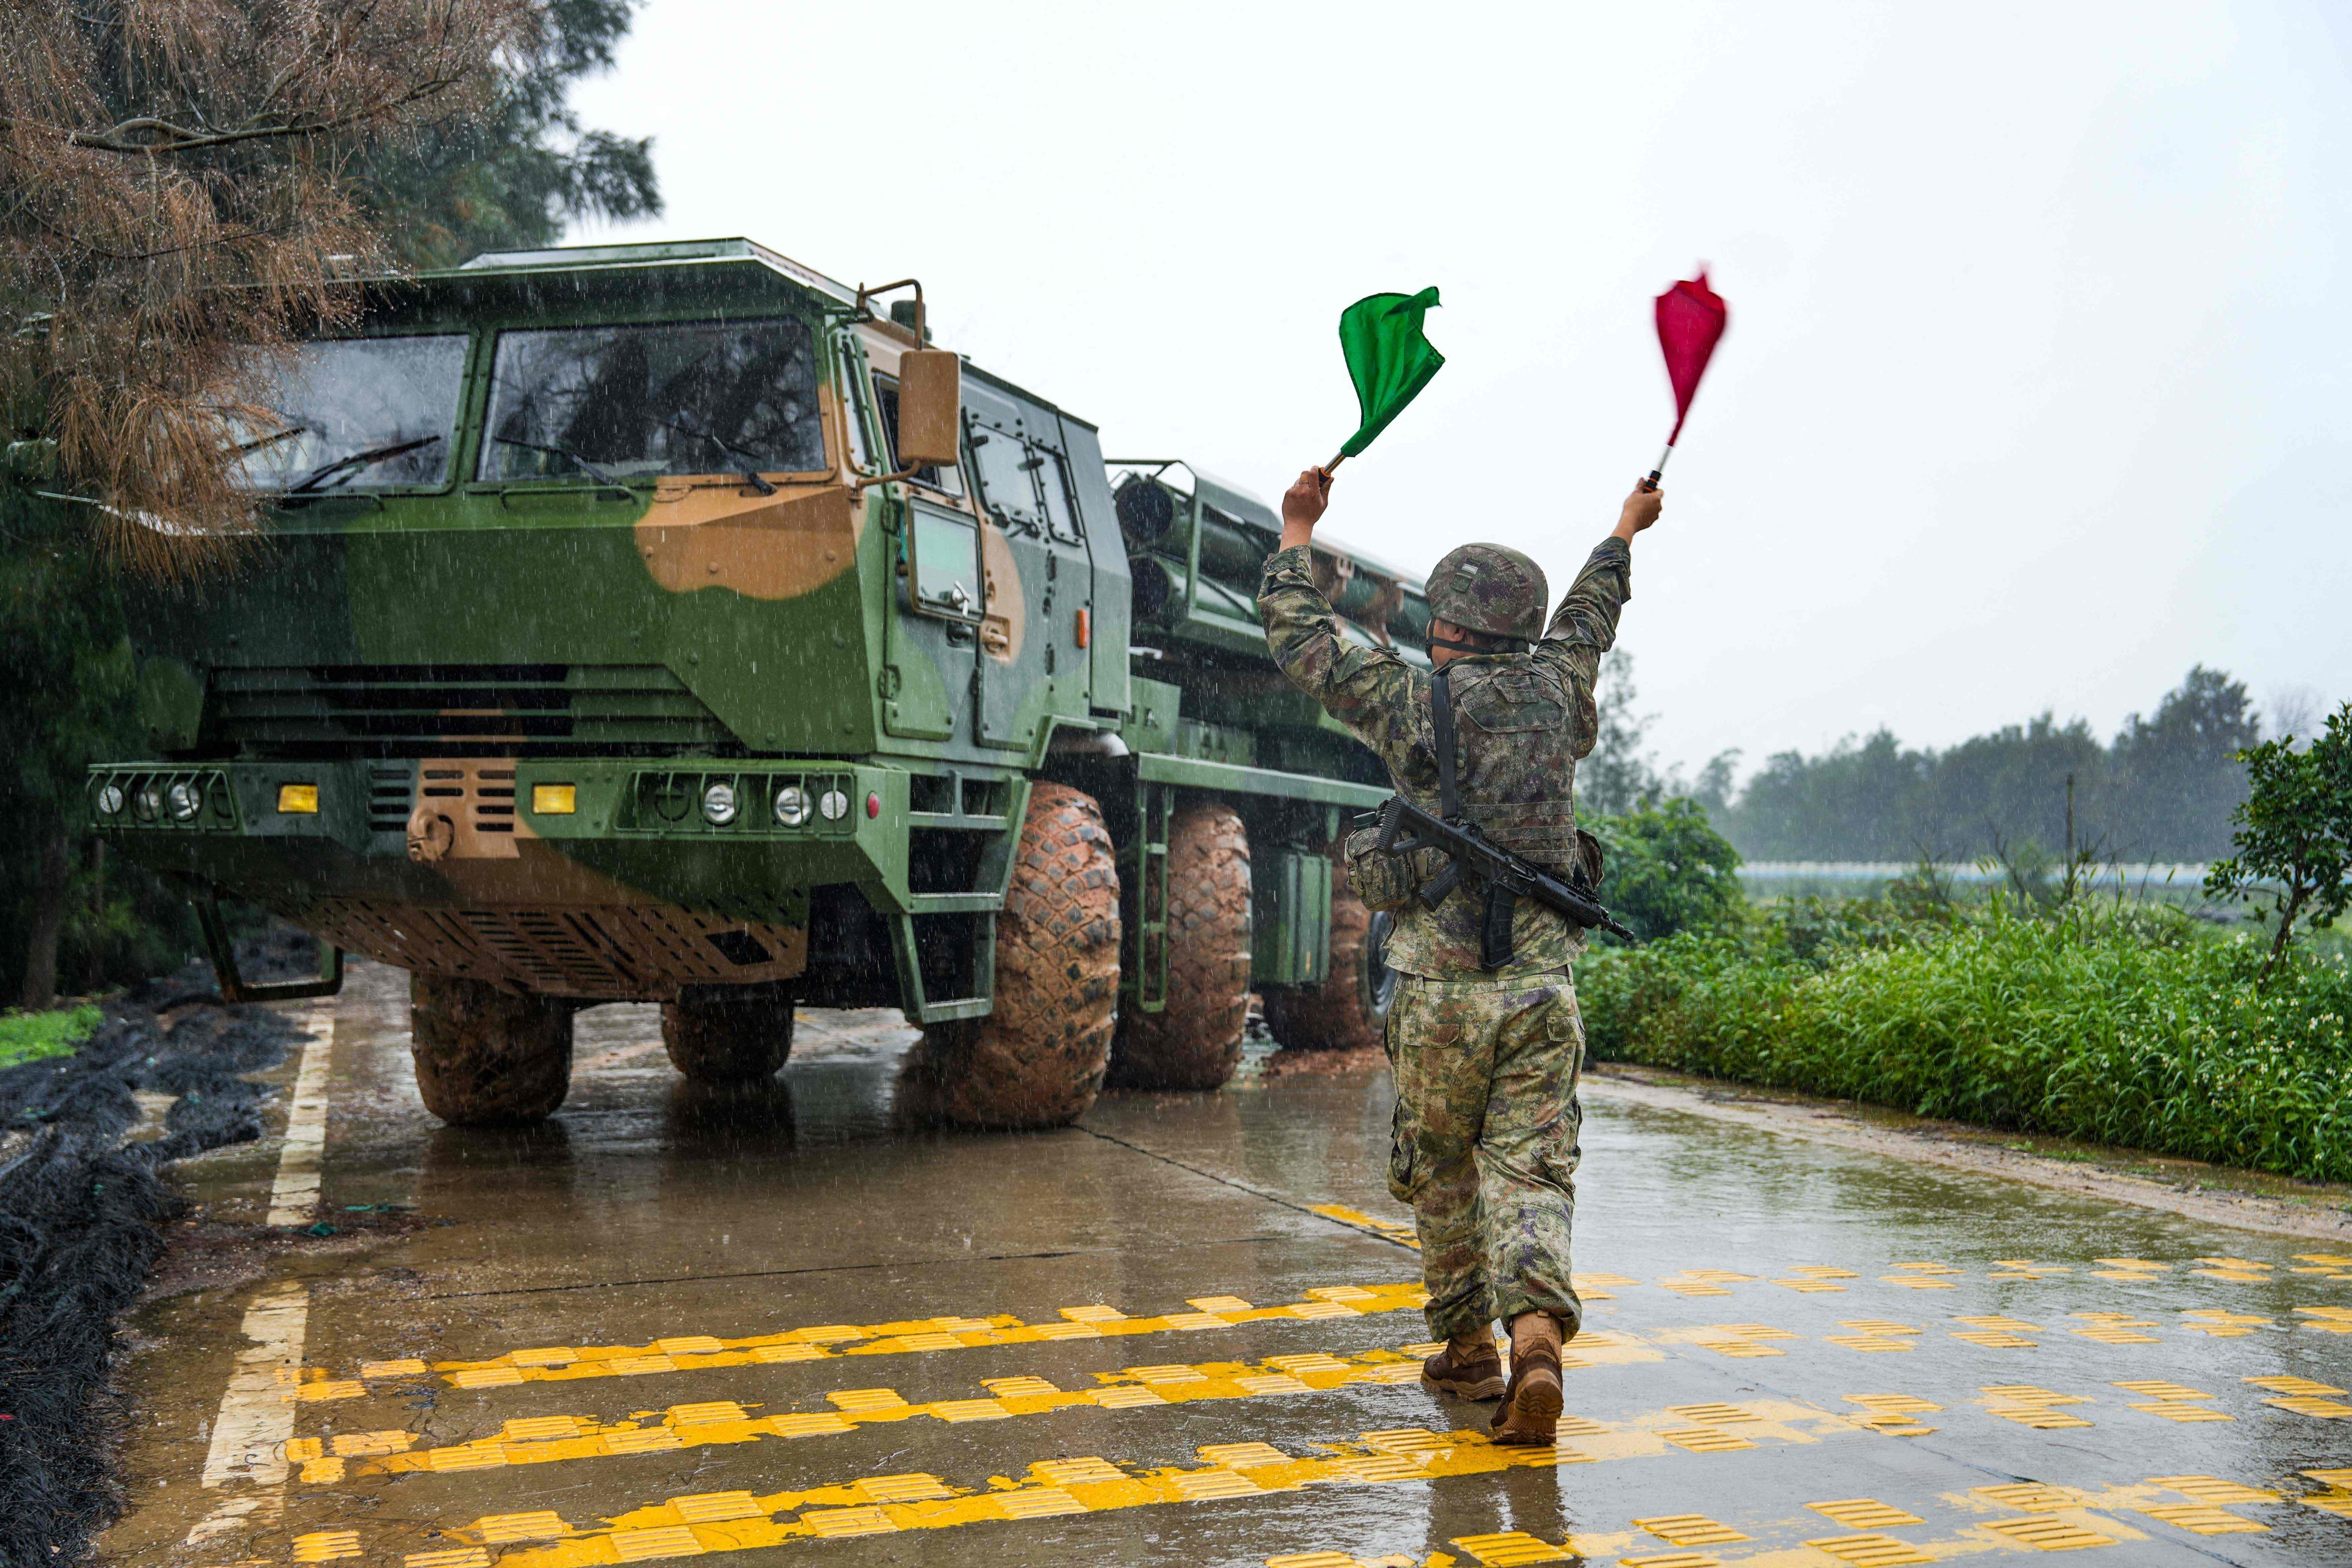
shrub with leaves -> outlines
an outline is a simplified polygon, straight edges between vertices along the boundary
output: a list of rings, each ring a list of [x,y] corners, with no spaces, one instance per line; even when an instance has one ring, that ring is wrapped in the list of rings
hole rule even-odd
[[[2053,919],[2000,906],[1864,942],[1822,942],[1810,963],[1765,923],[1596,953],[1579,967],[1579,1000],[1596,1056],[1894,1107],[1921,1114],[2063,1135],[2322,1180],[2352,1180],[2352,977],[2342,963],[2297,949],[2280,958],[2269,984],[2256,984],[2271,961],[2259,942],[2203,937],[2185,916],[2161,908],[2079,908]]]
[[[1693,800],[1676,799],[1588,819],[1585,825],[1603,844],[1606,862],[1600,895],[1612,912],[1646,941],[1687,930],[1712,930],[1739,917],[1746,904],[1738,876],[1740,856],[1710,825],[1706,812]]]
[[[2210,868],[2205,889],[2211,899],[2267,895],[2277,925],[2262,974],[2266,979],[2286,949],[2298,919],[2323,930],[2342,913],[2352,892],[2346,872],[2352,868],[2352,701],[2327,719],[2324,732],[2304,752],[2294,750],[2292,735],[2240,752],[2248,770],[2250,795],[2232,814],[2234,855]],[[2255,887],[2265,880],[2274,885],[2266,895],[2256,895]]]

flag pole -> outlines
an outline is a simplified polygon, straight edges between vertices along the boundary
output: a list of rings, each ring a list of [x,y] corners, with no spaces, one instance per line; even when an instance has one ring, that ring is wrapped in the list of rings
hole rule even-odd
[[[1321,469],[1328,479],[1346,458],[1346,454],[1343,452],[1334,457]]]
[[[1656,465],[1643,483],[1642,489],[1645,490],[1655,490],[1658,487],[1663,472],[1675,449],[1674,440],[1670,439],[1664,448]]]

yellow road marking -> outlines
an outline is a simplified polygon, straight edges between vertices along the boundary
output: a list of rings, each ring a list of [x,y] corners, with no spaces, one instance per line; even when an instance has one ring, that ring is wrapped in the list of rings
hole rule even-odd
[[[1050,1461],[1033,1467],[1028,1481],[982,1493],[950,1491],[923,1500],[873,1503],[869,1481],[759,1498],[765,1518],[697,1524],[683,1520],[674,1502],[655,1505],[608,1520],[604,1530],[579,1531],[544,1547],[506,1553],[499,1568],[579,1568],[630,1560],[616,1543],[648,1531],[685,1531],[704,1553],[759,1549],[797,1539],[955,1527],[977,1523],[1282,1492],[1318,1484],[1377,1484],[1496,1473],[1526,1464],[1521,1451],[1496,1447],[1480,1432],[1441,1434],[1402,1429],[1364,1435],[1363,1453],[1306,1459],[1249,1452],[1245,1476],[1231,1463],[1129,1475],[1098,1459]],[[1774,1414],[1818,1416],[1820,1413],[1789,1405]],[[1492,1542],[1498,1552],[1509,1550],[1501,1538],[1465,1538]],[[1488,1561],[1532,1562],[1549,1559],[1495,1557]]]
[[[1935,1559],[1918,1548],[1892,1537],[1874,1533],[1810,1540],[1804,1544],[1859,1568],[1895,1568],[1899,1565],[1932,1563]]]
[[[2270,1526],[2207,1504],[2138,1505],[2135,1510],[2199,1534],[2267,1532]]]
[[[1597,1435],[1581,1448],[1530,1449],[1497,1447],[1482,1432],[1401,1428],[1362,1433],[1358,1442],[1318,1443],[1336,1457],[1295,1459],[1263,1441],[1202,1447],[1205,1468],[1165,1468],[1134,1476],[1097,1457],[1083,1457],[1033,1464],[1026,1482],[992,1481],[992,1491],[975,1494],[925,1473],[893,1475],[763,1497],[743,1492],[691,1494],[630,1510],[591,1528],[568,1526],[553,1510],[487,1516],[449,1533],[461,1542],[492,1545],[551,1541],[551,1545],[503,1554],[499,1568],[569,1568],[687,1553],[689,1541],[700,1552],[746,1550],[794,1539],[934,1528],[1164,1503],[1242,1498],[1318,1484],[1378,1484],[1665,1454],[1668,1443],[1699,1435],[1681,1429],[1650,1430],[1641,1425],[1672,1419],[1663,1412],[1612,1427],[1572,1417],[1562,1420],[1561,1430]],[[1754,1435],[1773,1442],[1811,1443],[1844,1424],[1826,1412],[1786,1402],[1758,1402]],[[1708,1432],[1732,1448],[1757,1446],[1745,1440]]]
[[[1988,1521],[1982,1527],[2040,1551],[2065,1551],[2115,1544],[2116,1539],[2052,1516],[2034,1516],[2021,1519]]]
[[[2150,1477],[2147,1484],[2168,1489],[2207,1504],[2239,1504],[2276,1502],[2280,1495],[2277,1491],[2252,1488],[2214,1477],[2200,1475]]]
[[[1725,1544],[1753,1538],[1706,1516],[1694,1513],[1636,1519],[1632,1521],[1637,1528],[1675,1545]]]
[[[884,1355],[1085,1338],[1150,1334],[1259,1321],[1371,1315],[1419,1308],[1426,1301],[1425,1290],[1416,1282],[1376,1287],[1327,1287],[1308,1291],[1305,1300],[1278,1306],[1132,1318],[1106,1304],[1063,1309],[1059,1321],[1025,1325],[1009,1315],[989,1320],[953,1318],[864,1326],[824,1325],[765,1336],[724,1341],[709,1335],[674,1336],[639,1346],[542,1347],[509,1352],[488,1361],[363,1363],[362,1375],[404,1378],[428,1372],[458,1387],[478,1388],[861,1355]],[[359,1396],[367,1389],[358,1381],[331,1379],[321,1369],[307,1369],[300,1394],[307,1403]],[[1209,1298],[1222,1306],[1233,1298]]]
[[[1525,1531],[1510,1531],[1452,1539],[1451,1543],[1467,1552],[1486,1568],[1520,1568],[1525,1565],[1568,1561],[1572,1553],[1567,1546],[1554,1546]]]
[[[415,1448],[408,1433],[376,1433],[334,1438],[334,1459],[321,1458],[321,1438],[295,1439],[287,1451],[290,1459],[306,1460],[303,1479],[322,1484],[358,1475],[455,1471],[850,1432],[859,1424],[928,1418],[954,1423],[1022,1416],[1079,1405],[1118,1409],[1180,1403],[1315,1394],[1348,1385],[1418,1384],[1420,1346],[1407,1346],[1405,1354],[1377,1349],[1345,1359],[1322,1352],[1282,1354],[1256,1363],[1150,1363],[1097,1375],[1102,1386],[1066,1392],[1045,1379],[1025,1374],[984,1380],[990,1398],[960,1397],[919,1403],[888,1387],[835,1390],[824,1395],[833,1412],[756,1415],[733,1400],[687,1404],[607,1423],[587,1415],[551,1415],[506,1422],[497,1435],[457,1444]],[[1591,1335],[1592,1352],[1565,1365],[1632,1364],[1664,1361],[1662,1352],[1626,1335]],[[1699,1411],[1729,1412],[1738,1406],[1693,1406],[1683,1420],[1705,1421]],[[1573,1416],[1564,1418],[1560,1430],[1572,1434]]]
[[[1891,1527],[1923,1524],[1925,1521],[1918,1516],[1873,1499],[1852,1499],[1806,1504],[1807,1508],[1851,1529],[1859,1530],[1880,1530]]]
[[[1409,1216],[1402,1220],[1384,1220],[1344,1205],[1333,1204],[1310,1206],[1310,1212],[1413,1250],[1420,1250],[1414,1221]]]

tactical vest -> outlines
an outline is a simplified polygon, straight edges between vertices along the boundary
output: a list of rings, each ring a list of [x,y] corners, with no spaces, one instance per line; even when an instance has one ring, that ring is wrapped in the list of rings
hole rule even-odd
[[[1432,679],[1433,725],[1444,771],[1445,730],[1451,728],[1455,802],[1415,797],[1424,809],[1457,814],[1496,847],[1565,878],[1578,871],[1580,850],[1571,797],[1576,759],[1571,752],[1571,693],[1527,660],[1450,660]]]

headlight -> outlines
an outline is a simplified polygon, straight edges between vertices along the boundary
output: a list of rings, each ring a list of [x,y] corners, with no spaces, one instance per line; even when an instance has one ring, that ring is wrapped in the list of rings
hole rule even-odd
[[[805,823],[810,817],[810,805],[805,792],[798,785],[786,785],[778,792],[774,803],[774,814],[778,823],[789,827],[796,827]]]
[[[724,782],[717,782],[709,785],[702,795],[701,811],[706,819],[714,826],[725,826],[735,819],[738,810],[737,794],[733,784]]]
[[[143,820],[152,821],[159,818],[163,810],[163,795],[160,787],[151,784],[139,791],[133,802],[136,815]]]
[[[825,792],[819,801],[819,811],[827,821],[840,821],[849,811],[849,800],[845,793],[835,789]]]
[[[96,795],[96,808],[101,816],[110,817],[120,816],[127,803],[124,792],[120,784],[110,782],[101,786]]]
[[[199,787],[187,782],[178,782],[170,785],[167,795],[167,802],[171,816],[176,820],[185,822],[195,818],[202,807],[203,793]]]

